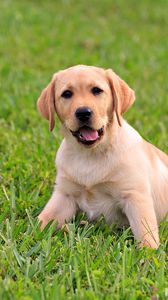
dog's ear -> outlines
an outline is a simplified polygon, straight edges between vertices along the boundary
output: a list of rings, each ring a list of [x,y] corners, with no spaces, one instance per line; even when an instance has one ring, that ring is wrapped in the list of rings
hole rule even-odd
[[[55,125],[54,114],[56,110],[55,103],[55,87],[56,79],[56,75],[55,73],[51,81],[48,85],[42,92],[39,98],[38,97],[37,106],[39,111],[45,119],[46,118],[49,122],[49,127],[50,131],[52,131]]]
[[[121,126],[121,118],[122,114],[126,112],[131,107],[135,100],[135,94],[133,90],[127,85],[125,81],[124,81],[114,72],[110,69],[109,68],[106,72],[109,83],[111,89],[113,100],[113,108],[116,114],[119,125]]]

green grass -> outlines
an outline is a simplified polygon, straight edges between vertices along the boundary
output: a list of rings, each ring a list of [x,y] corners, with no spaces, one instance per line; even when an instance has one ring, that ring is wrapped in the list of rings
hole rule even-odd
[[[36,218],[51,194],[55,178],[54,157],[61,141],[58,123],[54,134],[48,133],[48,123],[41,118],[36,109],[36,101],[42,89],[48,82],[55,71],[80,63],[105,67],[111,67],[136,90],[137,101],[125,118],[147,139],[168,153],[168,76],[167,69],[168,31],[167,16],[168,2],[164,0],[157,1],[147,0],[138,1],[132,0],[77,1],[73,0],[55,1],[4,0],[0,2],[0,146],[0,300],[17,299],[21,300],[88,299],[168,299],[167,225],[164,221],[160,228],[161,245],[158,250],[138,249],[132,238],[130,229],[118,230],[114,227],[108,228],[103,220],[93,224],[81,224],[81,220],[86,218],[80,215],[69,224],[69,228],[54,234],[51,226],[40,234]]]

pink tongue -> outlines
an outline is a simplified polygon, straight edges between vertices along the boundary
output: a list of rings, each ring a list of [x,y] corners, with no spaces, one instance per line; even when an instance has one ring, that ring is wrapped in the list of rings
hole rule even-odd
[[[83,138],[87,141],[93,141],[98,139],[98,132],[95,130],[82,128],[81,127],[80,132]]]

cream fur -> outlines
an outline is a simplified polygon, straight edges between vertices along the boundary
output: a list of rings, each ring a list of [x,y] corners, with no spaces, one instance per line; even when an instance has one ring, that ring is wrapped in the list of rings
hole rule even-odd
[[[136,240],[142,244],[156,249],[159,245],[158,224],[165,217],[168,210],[168,157],[155,147],[148,143],[124,120],[119,112],[119,117],[113,110],[111,124],[108,128],[108,114],[100,116],[95,120],[96,124],[102,123],[107,128],[101,141],[94,147],[88,149],[83,145],[77,142],[68,129],[66,123],[66,114],[61,116],[62,126],[65,137],[61,144],[56,157],[57,175],[55,188],[51,198],[39,216],[43,229],[50,220],[57,220],[59,228],[72,218],[79,209],[85,212],[90,220],[96,219],[103,214],[108,223],[115,223],[119,226],[130,225]],[[70,79],[86,67],[80,66],[71,68],[71,73],[68,69]],[[78,88],[80,82],[80,78],[74,81]],[[89,71],[94,73],[93,67],[87,67]],[[109,90],[107,89],[106,97],[109,98]],[[118,118],[120,118],[122,127],[119,125]],[[74,126],[73,121],[73,116],[70,123]],[[61,74],[57,81],[61,80]],[[85,96],[82,101],[85,103]],[[58,115],[61,113],[57,111]]]

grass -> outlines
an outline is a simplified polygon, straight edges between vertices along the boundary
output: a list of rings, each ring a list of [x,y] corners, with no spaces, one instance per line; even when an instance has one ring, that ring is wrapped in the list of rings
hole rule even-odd
[[[126,118],[144,137],[168,153],[168,133],[167,42],[168,31],[167,16],[168,2],[163,0],[157,1],[148,0],[136,1],[132,0],[104,1],[93,0],[89,2],[72,0],[56,1],[3,0],[0,4],[0,88],[0,231],[0,299],[38,300],[71,299],[130,299],[168,299],[167,223],[163,222],[160,227],[161,246],[158,250],[138,249],[132,238],[130,229],[118,230],[114,227],[108,228],[103,219],[93,224],[81,222],[86,216],[79,215],[67,227],[54,235],[51,225],[41,234],[37,223],[36,217],[50,196],[55,178],[54,159],[61,140],[58,122],[54,134],[48,133],[48,124],[39,115],[36,109],[36,101],[42,89],[49,81],[54,71],[79,63],[107,67],[111,67],[135,89],[137,100],[133,108],[127,113]]]

